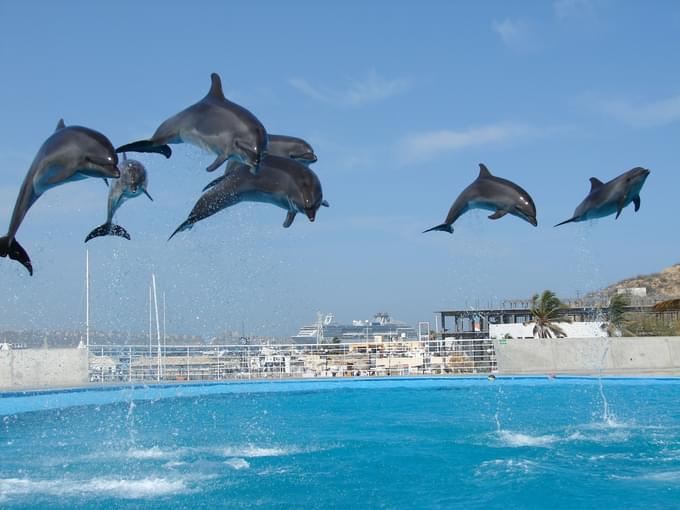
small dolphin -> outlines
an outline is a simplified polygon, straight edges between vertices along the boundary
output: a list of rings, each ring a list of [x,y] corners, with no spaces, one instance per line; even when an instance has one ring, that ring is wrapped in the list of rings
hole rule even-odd
[[[248,165],[253,173],[257,172],[261,158],[267,149],[267,133],[261,122],[248,110],[226,99],[222,89],[221,78],[214,72],[211,76],[212,83],[208,94],[198,102],[163,122],[150,139],[130,143],[117,148],[116,152],[152,152],[162,154],[169,158],[173,152],[167,144],[189,143],[210,151],[218,156],[206,170],[211,173],[229,159],[233,159]]]
[[[312,223],[320,206],[328,207],[328,203],[323,198],[321,183],[315,173],[306,166],[292,159],[267,154],[262,161],[262,170],[254,176],[246,165],[241,164],[232,169],[223,180],[203,194],[193,208],[187,220],[177,228],[170,238],[179,232],[189,229],[196,223],[224,209],[244,201],[269,203],[287,210],[287,215],[282,227],[287,228],[292,224],[297,213],[304,213]]]
[[[516,216],[532,224],[537,226],[535,205],[530,195],[523,189],[509,180],[493,176],[484,164],[479,164],[480,170],[479,177],[459,195],[451,207],[444,223],[424,231],[423,233],[437,230],[453,233],[452,225],[458,218],[471,209],[483,209],[495,212],[488,218],[495,220],[509,214]]]
[[[572,217],[554,226],[559,226],[567,223],[584,221],[592,219],[605,217],[615,213],[618,220],[622,210],[632,202],[635,206],[635,212],[640,209],[640,198],[639,194],[650,172],[649,170],[641,167],[636,167],[605,183],[594,177],[590,177],[591,189],[588,195],[577,207]]]
[[[295,137],[283,135],[273,135],[268,135],[268,154],[290,158],[298,161],[304,164],[309,165],[317,161],[317,157],[311,145],[303,139]]]
[[[124,228],[111,222],[115,213],[122,205],[127,200],[139,196],[143,193],[152,201],[154,200],[149,194],[147,190],[148,182],[146,169],[139,161],[128,159],[124,153],[123,158],[123,162],[120,168],[120,177],[109,188],[107,216],[107,222],[91,231],[84,241],[87,242],[96,237],[110,235],[119,236],[129,240],[130,236]]]
[[[28,210],[44,192],[59,185],[89,177],[104,178],[118,178],[120,173],[117,167],[118,157],[111,143],[106,136],[94,130],[79,126],[70,126],[66,127],[62,118],[58,124],[55,131],[43,144],[34,158],[21,187],[14,209],[7,235],[0,238],[0,257],[8,256],[24,265],[31,275],[33,274],[32,264],[27,253],[15,238],[17,232]]]
[[[268,135],[268,145],[267,154],[277,156],[290,158],[308,166],[318,160],[313,149],[309,143],[300,138],[283,135]],[[232,169],[237,167],[240,163],[235,161],[228,162],[223,175],[217,178],[204,187],[203,192],[223,180]]]

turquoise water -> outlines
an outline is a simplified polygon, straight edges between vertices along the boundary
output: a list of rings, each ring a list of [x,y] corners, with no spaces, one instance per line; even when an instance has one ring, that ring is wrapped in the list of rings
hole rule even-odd
[[[680,507],[680,379],[603,379],[576,378],[566,379],[420,379],[243,383],[126,388],[97,391],[2,395],[0,402],[0,508],[193,508],[613,508],[668,509]]]

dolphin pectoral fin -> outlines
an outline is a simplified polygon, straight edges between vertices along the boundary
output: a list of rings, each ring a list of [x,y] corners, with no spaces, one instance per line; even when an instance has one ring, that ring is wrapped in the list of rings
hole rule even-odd
[[[634,207],[635,205],[634,211],[637,212],[640,208],[640,206],[641,204],[639,195],[633,199]]]
[[[213,187],[222,181],[226,178],[226,175],[223,175],[212,181],[205,186],[202,191],[204,192],[210,188]]]
[[[108,187],[109,185],[108,180],[107,178],[103,178],[103,180],[106,186]]]
[[[321,203],[322,206],[325,207],[330,207],[328,201],[324,200]]]
[[[193,225],[191,218],[189,218],[178,227],[171,235],[168,239],[169,242],[177,233],[189,229],[191,229]]]
[[[153,199],[150,195],[146,189],[142,189],[142,192],[148,197],[150,201],[153,201]]]
[[[499,219],[506,215],[508,211],[499,209],[499,210],[488,216],[489,219],[494,220]]]
[[[453,234],[453,229],[451,225],[449,224],[441,224],[436,226],[422,232],[423,233],[425,233],[433,231],[444,231]]]
[[[112,235],[122,237],[128,240],[131,240],[129,233],[122,227],[118,225],[111,223],[106,223],[92,230],[88,235],[85,240],[86,244],[90,240],[96,237]]]
[[[285,228],[289,228],[292,224],[294,220],[297,213],[294,211],[288,211],[287,215],[283,224],[284,229]]]
[[[576,217],[573,217],[569,219],[559,223],[553,226],[555,227],[559,226],[572,222],[577,222]]]
[[[625,196],[624,195],[619,201],[617,205],[617,211],[615,219],[618,219],[624,207],[625,201]]]
[[[220,154],[222,155],[218,155],[214,162],[206,168],[207,173],[208,172],[212,172],[218,168],[228,159],[228,155],[224,154]]]
[[[0,257],[4,257],[9,256],[10,259],[15,260],[22,264],[28,271],[31,276],[33,275],[33,271],[32,264],[28,255],[24,248],[20,245],[16,239],[13,239],[10,244],[9,238],[6,236],[0,238]]]
[[[169,159],[172,154],[172,150],[168,145],[164,144],[159,145],[149,140],[141,140],[121,146],[116,149],[116,153],[127,152],[154,153],[162,154]]]

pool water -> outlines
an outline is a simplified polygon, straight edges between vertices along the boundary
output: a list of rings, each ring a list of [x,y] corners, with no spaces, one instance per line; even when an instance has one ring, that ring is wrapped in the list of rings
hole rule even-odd
[[[416,378],[349,381],[305,381],[118,388],[98,391],[21,394],[5,394],[0,399],[0,508],[142,508],[146,509],[197,508],[581,508],[680,509],[680,379],[498,378],[494,383],[482,378]]]

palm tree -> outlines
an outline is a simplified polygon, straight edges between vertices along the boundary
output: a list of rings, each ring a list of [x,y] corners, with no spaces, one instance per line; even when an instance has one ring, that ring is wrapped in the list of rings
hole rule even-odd
[[[570,318],[563,316],[560,310],[563,306],[561,302],[554,292],[545,289],[541,295],[535,294],[532,298],[531,314],[533,319],[531,322],[535,324],[533,331],[534,336],[541,338],[563,337],[567,336],[557,322],[571,322]]]
[[[628,297],[623,294],[614,294],[610,300],[608,308],[608,321],[606,328],[608,336],[627,336],[631,335],[629,328],[629,321],[626,314],[626,309],[630,304]]]

